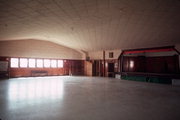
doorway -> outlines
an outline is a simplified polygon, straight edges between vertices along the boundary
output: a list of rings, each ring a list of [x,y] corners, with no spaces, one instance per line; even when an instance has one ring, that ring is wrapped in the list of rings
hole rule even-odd
[[[115,76],[114,73],[114,63],[108,63],[108,77],[114,77]]]
[[[102,61],[100,60],[95,60],[93,63],[93,76],[102,76],[103,75],[102,70],[103,64],[102,66]]]

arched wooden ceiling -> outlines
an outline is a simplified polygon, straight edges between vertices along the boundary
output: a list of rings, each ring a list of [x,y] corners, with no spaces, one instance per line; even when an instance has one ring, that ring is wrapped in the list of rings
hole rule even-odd
[[[53,42],[75,49],[79,50],[90,51],[112,49],[139,48],[146,47],[152,47],[168,45],[172,45],[180,43],[180,0],[0,0],[0,41],[8,40],[31,39],[47,40]]]

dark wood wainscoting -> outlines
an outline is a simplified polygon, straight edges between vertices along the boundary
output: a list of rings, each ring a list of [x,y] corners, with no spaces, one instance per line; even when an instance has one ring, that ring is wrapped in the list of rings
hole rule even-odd
[[[123,60],[123,72],[136,72],[153,73],[170,73],[168,74],[173,73],[179,73],[179,67],[178,56],[176,55],[172,56],[168,56],[152,57],[145,57],[141,56],[135,57],[124,57]],[[131,63],[132,61],[132,65],[131,67]]]
[[[85,61],[83,60],[67,60],[63,59],[63,67],[61,68],[43,68],[45,67],[41,68],[30,68],[28,67],[24,68],[18,67],[20,68],[11,68],[9,64],[9,69],[10,77],[26,77],[43,76],[49,76],[66,75],[84,75],[84,67]],[[0,57],[1,62],[2,60],[6,60],[6,61],[8,60],[10,64],[10,58],[12,57]]]

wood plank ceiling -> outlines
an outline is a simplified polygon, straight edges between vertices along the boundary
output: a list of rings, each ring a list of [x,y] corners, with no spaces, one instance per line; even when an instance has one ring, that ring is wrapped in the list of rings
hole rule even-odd
[[[0,0],[0,41],[8,40],[31,39],[46,40],[50,41],[75,49],[79,50],[90,51],[112,49],[137,48],[156,46],[168,45],[172,45],[180,43],[180,0]]]

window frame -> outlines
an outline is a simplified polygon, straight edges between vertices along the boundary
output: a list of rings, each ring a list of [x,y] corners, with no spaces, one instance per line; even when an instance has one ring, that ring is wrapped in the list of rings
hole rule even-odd
[[[28,68],[28,58],[19,58],[19,67],[22,68]],[[26,66],[21,66],[21,60],[23,60],[23,59],[27,61]]]
[[[43,59],[43,68],[50,68],[51,66],[51,60],[49,59]],[[49,61],[49,65],[47,66],[45,66],[45,62],[46,60]]]
[[[62,60],[57,60],[57,68],[63,68],[64,66],[64,61]],[[61,64],[59,64],[59,62],[62,62],[62,67],[61,65],[60,67]]]
[[[44,59],[37,58],[36,61],[36,68],[44,68]],[[42,66],[38,66],[38,61],[39,59],[42,63]]]
[[[20,62],[19,58],[15,57],[11,58],[10,59],[10,68],[19,68],[20,66]],[[17,60],[16,63],[17,61],[17,66],[15,67],[16,66],[12,66],[12,59],[17,59]]]
[[[34,58],[28,58],[28,67],[31,68],[36,68],[36,59]],[[34,60],[34,66],[32,66],[34,67],[30,66],[30,60]]]
[[[56,59],[51,59],[50,62],[50,67],[53,68],[57,68],[57,66],[58,64]],[[55,66],[52,66],[52,61],[55,61]]]

